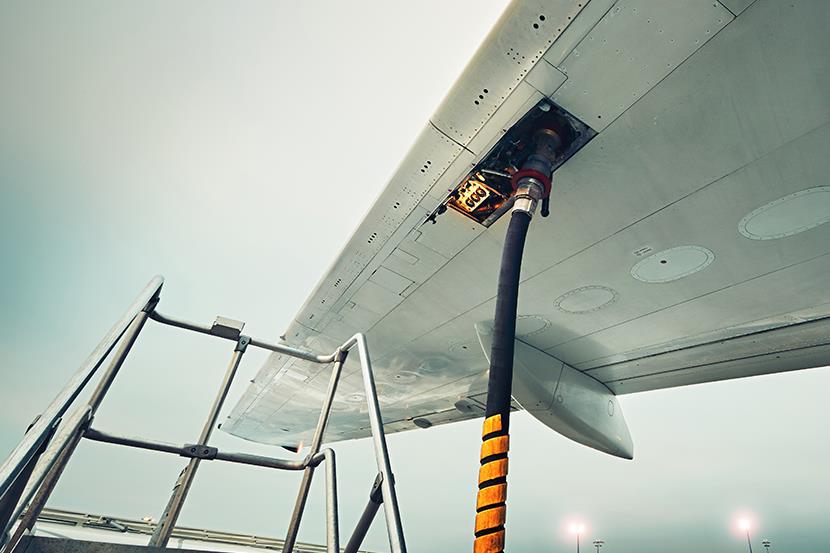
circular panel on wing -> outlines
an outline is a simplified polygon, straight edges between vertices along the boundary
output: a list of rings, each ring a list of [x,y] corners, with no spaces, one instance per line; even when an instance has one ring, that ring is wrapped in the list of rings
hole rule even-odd
[[[550,326],[550,321],[541,316],[535,315],[521,315],[517,317],[516,324],[516,336],[527,337],[542,332]]]
[[[715,258],[714,253],[706,248],[694,245],[686,245],[667,249],[652,255],[642,260],[633,266],[630,272],[635,279],[648,283],[664,283],[680,279],[705,269]]]
[[[618,294],[615,290],[607,287],[594,285],[577,288],[558,297],[554,302],[554,306],[561,311],[572,314],[582,314],[594,312],[607,306],[616,301]]]
[[[830,221],[830,186],[821,186],[800,191],[783,197],[757,208],[743,218],[739,223],[738,230],[743,236],[755,240],[771,240],[791,236],[811,229]]]

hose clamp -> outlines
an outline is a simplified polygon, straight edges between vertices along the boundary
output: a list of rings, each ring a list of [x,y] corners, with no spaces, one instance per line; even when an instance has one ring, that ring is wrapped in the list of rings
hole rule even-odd
[[[518,190],[527,179],[531,179],[542,186],[543,192],[543,197],[547,197],[550,195],[552,186],[552,180],[550,176],[534,169],[522,169],[513,174],[511,181],[514,190]]]
[[[514,196],[513,211],[519,211],[527,213],[532,217],[538,203],[545,196],[545,187],[544,183],[533,177],[524,177],[518,183],[517,189]]]

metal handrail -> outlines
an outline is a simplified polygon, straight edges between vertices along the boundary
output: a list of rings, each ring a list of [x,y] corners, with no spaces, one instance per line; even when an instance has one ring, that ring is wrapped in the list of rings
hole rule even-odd
[[[314,470],[321,463],[326,468],[326,498],[327,552],[339,553],[339,537],[335,453],[330,449],[320,449],[344,362],[349,351],[356,347],[359,355],[366,399],[390,546],[392,553],[405,553],[406,549],[366,337],[360,333],[354,335],[328,356],[240,335],[243,324],[223,319],[210,327],[162,315],[156,310],[163,279],[157,275],[147,286],[30,429],[0,468],[0,545],[8,553],[37,518],[81,438],[176,454],[190,459],[188,466],[182,473],[151,541],[152,545],[163,546],[167,543],[200,461],[213,459],[285,470],[304,470],[303,479],[284,545],[284,553],[290,553],[294,546]],[[230,365],[197,444],[175,445],[108,434],[89,428],[89,424],[135,341],[147,318],[166,325],[234,341],[236,345]],[[303,460],[294,461],[241,453],[222,452],[207,445],[210,435],[244,352],[249,345],[319,364],[334,364],[328,390],[308,455]],[[118,349],[87,403],[53,433],[65,413],[117,344]],[[371,516],[353,534],[349,547],[358,547],[371,520]],[[6,532],[29,506],[11,540]]]
[[[406,548],[388,452],[365,334],[357,333],[347,340],[330,355],[319,355],[280,344],[275,344],[249,337],[248,345],[265,349],[320,364],[335,362],[335,367],[321,414],[313,439],[309,455],[316,455],[315,446],[319,448],[339,378],[340,368],[347,352],[356,346],[359,354],[377,466],[382,478],[383,505],[391,551],[395,553],[406,553]],[[313,467],[307,467],[286,537],[285,553],[290,553],[297,534],[300,521],[309,489]],[[225,339],[233,339],[215,332],[212,327],[161,315],[157,310],[150,314],[150,318],[160,323]]]
[[[21,441],[10,454],[0,467],[0,496],[6,493],[16,479],[32,459],[69,407],[79,395],[117,343],[137,314],[141,312],[160,291],[164,281],[163,277],[155,276],[142,291],[126,312],[108,332],[82,365],[28,430]]]
[[[325,364],[333,362],[335,359],[336,352],[329,355],[320,355],[281,344],[276,344],[254,338],[250,338],[249,345],[297,358],[316,363]],[[230,337],[216,333],[212,327],[184,320],[166,316],[155,310],[150,315],[151,319],[162,324],[213,336],[227,340],[236,341],[236,338]]]
[[[242,453],[224,452],[211,447],[209,456],[203,456],[194,451],[189,451],[196,446],[184,446],[138,438],[114,435],[91,428],[85,431],[84,438],[94,441],[160,452],[175,454],[184,457],[193,458],[214,459],[270,468],[294,471],[304,470],[308,466],[315,466],[324,461],[324,454],[320,453],[301,460],[289,460]]]

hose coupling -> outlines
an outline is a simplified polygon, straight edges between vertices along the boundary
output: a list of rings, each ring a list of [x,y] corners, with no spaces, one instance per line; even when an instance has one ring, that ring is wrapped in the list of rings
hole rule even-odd
[[[537,205],[545,196],[545,186],[541,181],[533,177],[524,177],[519,182],[514,196],[513,211],[521,211],[526,213],[532,217],[535,211]]]

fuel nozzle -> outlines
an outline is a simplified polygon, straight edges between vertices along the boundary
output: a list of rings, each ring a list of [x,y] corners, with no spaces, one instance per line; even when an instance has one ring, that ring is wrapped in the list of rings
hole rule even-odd
[[[526,211],[532,216],[537,203],[541,201],[541,215],[546,218],[549,213],[549,199],[551,191],[551,181],[555,161],[562,149],[563,143],[561,135],[552,128],[544,127],[536,131],[533,136],[533,153],[528,156],[521,169],[514,174],[512,180],[515,191],[514,210]]]

